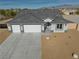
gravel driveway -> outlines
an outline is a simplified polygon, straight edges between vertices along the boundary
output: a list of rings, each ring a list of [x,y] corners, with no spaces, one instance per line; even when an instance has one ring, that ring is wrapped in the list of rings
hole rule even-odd
[[[4,41],[2,45],[1,43],[0,50],[0,59],[41,59],[41,33],[14,33],[10,35],[5,42]]]

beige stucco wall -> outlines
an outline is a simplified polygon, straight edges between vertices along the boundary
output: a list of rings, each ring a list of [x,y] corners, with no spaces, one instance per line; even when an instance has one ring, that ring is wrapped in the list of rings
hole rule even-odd
[[[70,29],[76,29],[76,25],[78,24],[73,23],[69,23],[68,25],[67,23],[67,28]]]
[[[8,30],[11,31],[11,25],[9,24],[7,24]]]
[[[79,23],[78,26],[77,30],[79,31]]]
[[[69,15],[69,12],[67,11],[64,12],[65,15]]]

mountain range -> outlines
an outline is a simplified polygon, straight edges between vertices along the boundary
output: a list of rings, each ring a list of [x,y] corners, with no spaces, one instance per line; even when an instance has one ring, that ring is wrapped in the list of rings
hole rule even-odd
[[[79,5],[73,5],[69,4],[66,4],[62,5],[54,6],[54,8],[79,8]],[[52,6],[52,8],[53,8],[53,7]]]

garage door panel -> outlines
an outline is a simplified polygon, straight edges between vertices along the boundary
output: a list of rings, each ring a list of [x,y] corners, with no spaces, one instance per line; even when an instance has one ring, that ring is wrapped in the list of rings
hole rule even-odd
[[[12,31],[15,32],[21,32],[20,27],[20,25],[12,25]]]
[[[24,32],[41,32],[41,25],[24,25]]]

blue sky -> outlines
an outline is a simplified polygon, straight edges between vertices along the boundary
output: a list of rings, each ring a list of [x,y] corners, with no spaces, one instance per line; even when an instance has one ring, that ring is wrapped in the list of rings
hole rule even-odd
[[[51,6],[59,5],[66,4],[79,4],[79,0],[0,0],[0,8],[5,8],[3,9],[8,8],[37,8]]]

